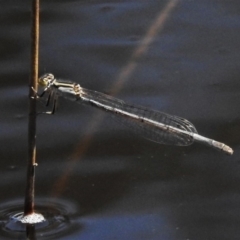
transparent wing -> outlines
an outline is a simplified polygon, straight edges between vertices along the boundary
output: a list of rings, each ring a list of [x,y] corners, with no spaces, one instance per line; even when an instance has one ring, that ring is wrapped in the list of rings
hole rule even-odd
[[[145,138],[155,142],[164,144],[184,146],[192,144],[194,140],[190,133],[198,133],[192,123],[185,119],[154,110],[149,109],[139,106],[135,106],[128,104],[123,101],[105,94],[98,92],[82,88],[82,92],[81,96],[84,102],[96,107],[100,108],[104,110],[110,114],[119,122],[128,127]],[[171,129],[159,127],[158,125],[149,123],[140,119],[143,118],[148,119],[163,124],[166,126],[171,126],[181,130],[186,131],[186,133],[176,131],[172,131]],[[120,112],[122,111],[127,112],[139,116],[139,119],[133,118],[125,115]]]

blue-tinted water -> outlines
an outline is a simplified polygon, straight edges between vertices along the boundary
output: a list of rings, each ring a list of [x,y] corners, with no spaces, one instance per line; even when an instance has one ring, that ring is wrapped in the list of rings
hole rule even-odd
[[[189,147],[164,146],[143,139],[120,126],[107,115],[96,110],[60,98],[58,113],[53,116],[38,116],[37,155],[36,194],[36,205],[41,209],[41,199],[49,200],[51,206],[63,201],[62,205],[74,205],[74,212],[66,212],[68,231],[54,235],[54,225],[50,237],[43,228],[36,228],[37,239],[126,239],[169,240],[192,239],[196,240],[209,239],[229,240],[239,238],[240,207],[239,182],[239,107],[240,43],[239,39],[240,15],[240,5],[237,0],[227,1],[222,0],[200,1],[194,0],[144,1],[140,0],[124,1],[57,1],[41,1],[40,54],[40,74],[51,72],[58,77],[72,80],[87,88],[110,94],[136,105],[141,105],[186,118],[194,123],[200,134],[228,144],[235,150],[234,155],[230,157],[197,143]],[[4,210],[8,202],[12,203],[24,197],[27,154],[27,143],[28,85],[30,62],[30,2],[12,1],[1,1],[0,34],[0,72],[1,146],[0,185],[1,189],[0,204]],[[1,239],[12,239],[11,234],[0,231]],[[15,237],[24,237],[23,233],[19,232]],[[44,110],[43,106],[39,103],[39,110]]]

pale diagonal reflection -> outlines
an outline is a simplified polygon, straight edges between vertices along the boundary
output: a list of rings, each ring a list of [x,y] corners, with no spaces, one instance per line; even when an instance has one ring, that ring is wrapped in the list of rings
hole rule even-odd
[[[149,47],[153,42],[155,38],[161,31],[165,25],[168,18],[173,10],[176,6],[179,0],[169,0],[165,7],[162,9],[148,29],[145,35],[142,39],[139,44],[133,52],[133,53],[125,67],[122,68],[116,78],[115,84],[112,85],[111,91],[112,95],[117,94],[122,88],[124,84],[130,77],[133,73],[137,66],[137,62],[147,51]],[[67,169],[65,169],[63,174],[55,183],[53,187],[53,197],[56,197],[62,194],[65,189],[69,177],[78,162],[82,158],[84,154],[89,148],[93,137],[93,133],[95,129],[99,126],[100,122],[104,119],[104,115],[100,113],[94,117],[94,118],[89,124],[85,131],[86,135],[80,141],[76,146],[71,157],[71,161]]]

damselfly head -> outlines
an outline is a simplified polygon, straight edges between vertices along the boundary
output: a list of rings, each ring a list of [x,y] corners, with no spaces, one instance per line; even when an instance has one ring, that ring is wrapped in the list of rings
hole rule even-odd
[[[46,73],[48,74],[45,74],[38,79],[38,83],[39,85],[44,87],[46,86],[54,80],[54,75],[50,73]]]

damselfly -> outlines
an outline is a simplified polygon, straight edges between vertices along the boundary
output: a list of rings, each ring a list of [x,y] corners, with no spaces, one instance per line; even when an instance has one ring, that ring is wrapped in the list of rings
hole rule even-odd
[[[78,84],[73,82],[56,79],[53,74],[49,73],[39,77],[38,83],[45,88],[40,96],[41,98],[47,91],[49,94],[47,104],[48,105],[53,96],[53,107],[52,111],[46,113],[54,114],[56,107],[58,96],[62,96],[68,99],[75,101],[83,102],[109,112],[116,116],[121,121],[126,125],[131,126],[132,129],[139,133],[144,137],[148,139],[159,143],[172,145],[185,146],[192,144],[195,141],[200,142],[231,155],[233,154],[233,150],[228,146],[223,143],[204,137],[198,134],[193,124],[186,119],[143,107],[131,105],[123,101],[108,95],[95,91],[90,90],[83,88]]]

